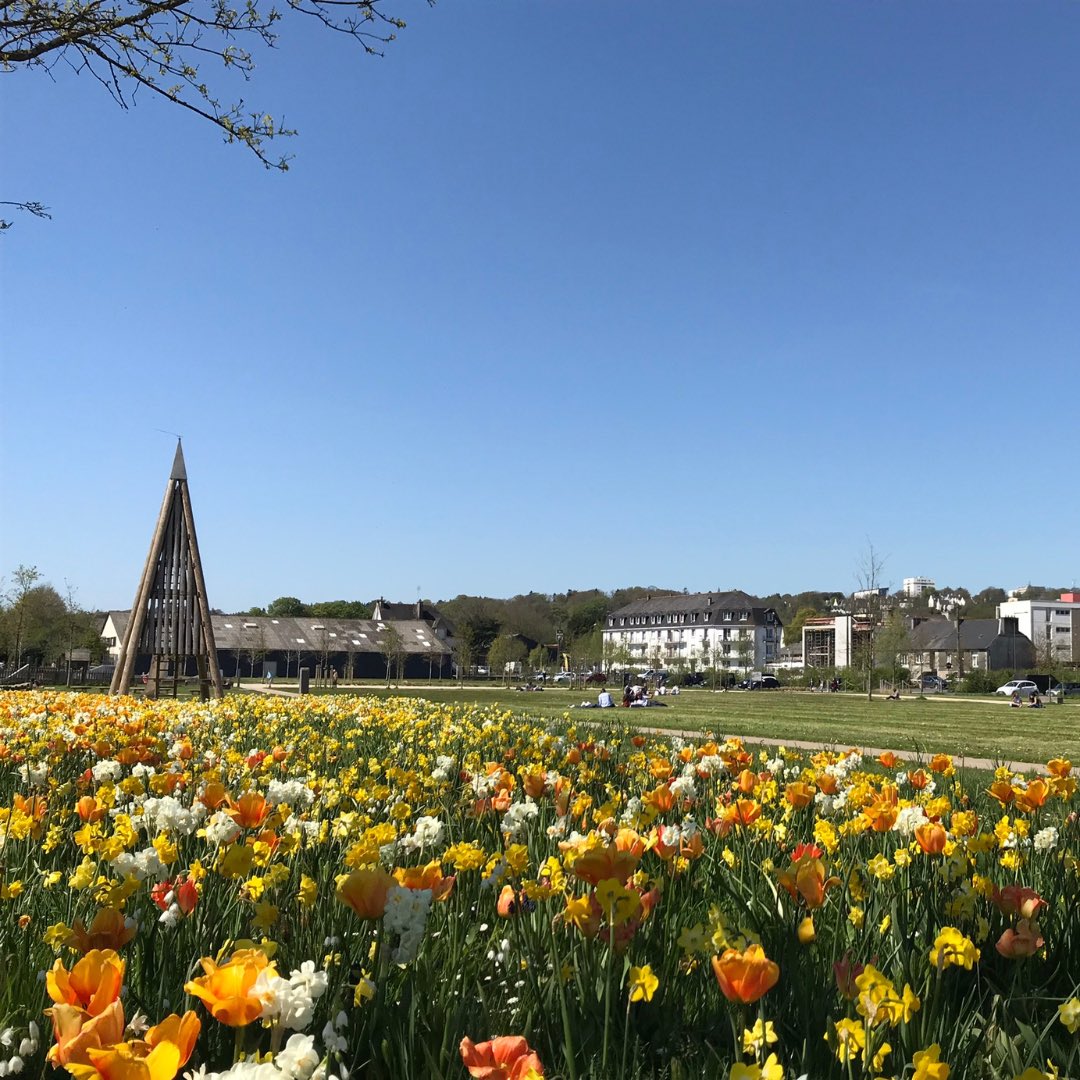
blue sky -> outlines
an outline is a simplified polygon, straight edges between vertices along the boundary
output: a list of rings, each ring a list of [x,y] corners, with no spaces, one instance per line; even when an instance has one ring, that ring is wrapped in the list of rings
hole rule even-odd
[[[4,198],[38,199],[52,208],[52,222],[21,219],[1,241],[0,571],[34,563],[57,585],[68,579],[88,607],[130,604],[173,454],[169,432],[182,432],[211,604],[237,610],[287,593],[307,599],[487,595],[638,584],[757,591],[848,588],[868,537],[885,557],[888,583],[916,574],[972,588],[1080,579],[1080,422],[1080,69],[1074,57],[1080,14],[1077,3],[640,3],[635,0],[443,0],[434,9],[413,0],[395,8],[410,24],[380,60],[291,18],[247,86],[207,69],[222,97],[242,96],[299,129],[288,175],[269,172],[203,122],[148,97],[124,113],[89,79],[21,71],[3,76]]]

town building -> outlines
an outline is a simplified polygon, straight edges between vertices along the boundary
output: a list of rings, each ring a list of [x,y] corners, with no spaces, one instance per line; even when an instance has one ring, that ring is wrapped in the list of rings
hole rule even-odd
[[[914,598],[922,596],[926,592],[936,588],[934,580],[926,577],[909,577],[903,579],[902,590],[905,596]]]
[[[802,634],[802,652],[804,669],[809,671],[849,667],[855,665],[858,652],[868,644],[873,623],[868,615],[861,614],[838,613],[833,615],[807,618],[804,624]]]
[[[426,620],[417,618],[356,620],[323,618],[314,616],[280,617],[211,614],[219,670],[225,678],[296,677],[300,668],[332,670],[341,678],[382,678],[387,673],[387,652],[395,653],[404,678],[442,677],[450,675],[452,646]],[[131,612],[127,611],[109,611],[100,634],[111,660],[117,659]],[[138,656],[134,674],[141,675],[149,669],[149,657]],[[398,642],[391,640],[391,629],[398,634]]]
[[[941,616],[916,621],[909,631],[910,651],[898,661],[916,676],[924,672],[944,676],[960,672],[1027,669],[1034,665],[1036,658],[1033,643],[1020,629],[1016,618],[950,620]]]
[[[997,608],[998,617],[1016,617],[1020,630],[1032,641],[1039,659],[1051,663],[1080,664],[1080,592],[1064,592],[1055,600],[1033,600],[1012,598],[999,604]]]
[[[775,661],[781,643],[782,623],[776,611],[741,591],[647,596],[634,601],[609,614],[602,632],[604,655],[610,665],[637,668],[681,666],[689,670],[719,669],[733,671],[763,670]]]

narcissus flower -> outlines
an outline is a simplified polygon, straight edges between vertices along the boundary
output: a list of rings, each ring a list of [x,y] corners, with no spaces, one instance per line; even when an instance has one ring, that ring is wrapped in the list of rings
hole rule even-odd
[[[651,1001],[655,992],[659,985],[659,981],[649,965],[638,967],[631,967],[628,979],[628,984],[630,988],[630,1002],[643,1001],[647,1002]]]
[[[525,1080],[531,1073],[543,1077],[543,1066],[538,1056],[522,1036],[502,1036],[476,1045],[467,1037],[463,1038],[459,1049],[464,1064],[471,1077],[477,1080]]]
[[[124,975],[125,963],[114,950],[91,950],[74,965],[69,973],[59,959],[46,976],[47,991],[51,999],[58,1004],[75,1005],[86,1011],[91,1016],[98,1016],[119,997]]]
[[[762,1066],[754,1064],[736,1063],[732,1066],[729,1076],[729,1080],[783,1080],[784,1071],[775,1054],[770,1054]]]
[[[720,956],[713,956],[711,963],[720,989],[729,1000],[748,1004],[757,1001],[776,984],[779,978],[779,965],[768,959],[760,945],[752,944],[743,952],[729,948]]]
[[[980,959],[980,951],[971,940],[954,927],[945,927],[938,934],[930,951],[929,957],[931,965],[939,969],[954,965],[971,970],[974,963]]]
[[[259,991],[260,977],[265,971],[267,978],[277,975],[277,971],[261,950],[247,949],[236,951],[225,964],[219,966],[213,959],[203,958],[201,962],[206,975],[185,983],[184,991],[199,998],[214,1018],[224,1024],[236,1027],[244,1026],[259,1018],[264,1004],[265,994]]]
[[[1071,1034],[1076,1034],[1080,1029],[1080,999],[1074,997],[1058,1006],[1058,1018]]]
[[[951,1070],[949,1065],[940,1061],[940,1045],[935,1043],[923,1051],[915,1052],[913,1059],[915,1071],[911,1080],[948,1080]]]

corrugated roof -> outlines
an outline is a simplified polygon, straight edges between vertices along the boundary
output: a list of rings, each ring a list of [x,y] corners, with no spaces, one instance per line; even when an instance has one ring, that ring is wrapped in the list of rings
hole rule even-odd
[[[450,655],[451,650],[444,640],[437,637],[429,624],[417,619],[369,620],[345,620],[305,616],[274,618],[268,616],[212,615],[212,624],[217,648],[221,651],[257,648],[267,652],[288,651],[378,653],[391,627],[401,636],[404,653]],[[130,616],[129,611],[114,611],[109,613],[121,639]]]

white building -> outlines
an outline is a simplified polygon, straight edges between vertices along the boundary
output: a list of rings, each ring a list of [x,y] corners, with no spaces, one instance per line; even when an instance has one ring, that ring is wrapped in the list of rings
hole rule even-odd
[[[849,667],[855,663],[857,651],[868,644],[871,621],[866,615],[841,613],[830,616],[812,617],[805,620],[802,633],[803,668],[816,670]]]
[[[932,590],[936,587],[934,580],[924,577],[908,577],[903,580],[902,588],[905,596],[912,597],[918,597],[928,590]]]
[[[1067,663],[1080,663],[1080,592],[1061,593],[1058,600],[1040,600],[1010,599],[997,606],[998,617],[1017,617],[1019,630],[1032,641],[1039,659]]]
[[[680,662],[691,671],[714,667],[723,670],[762,670],[775,662],[781,644],[782,624],[776,612],[743,592],[735,591],[724,593],[679,594],[638,599],[611,613],[602,631],[605,658],[610,662],[623,650],[632,668],[667,667]]]

